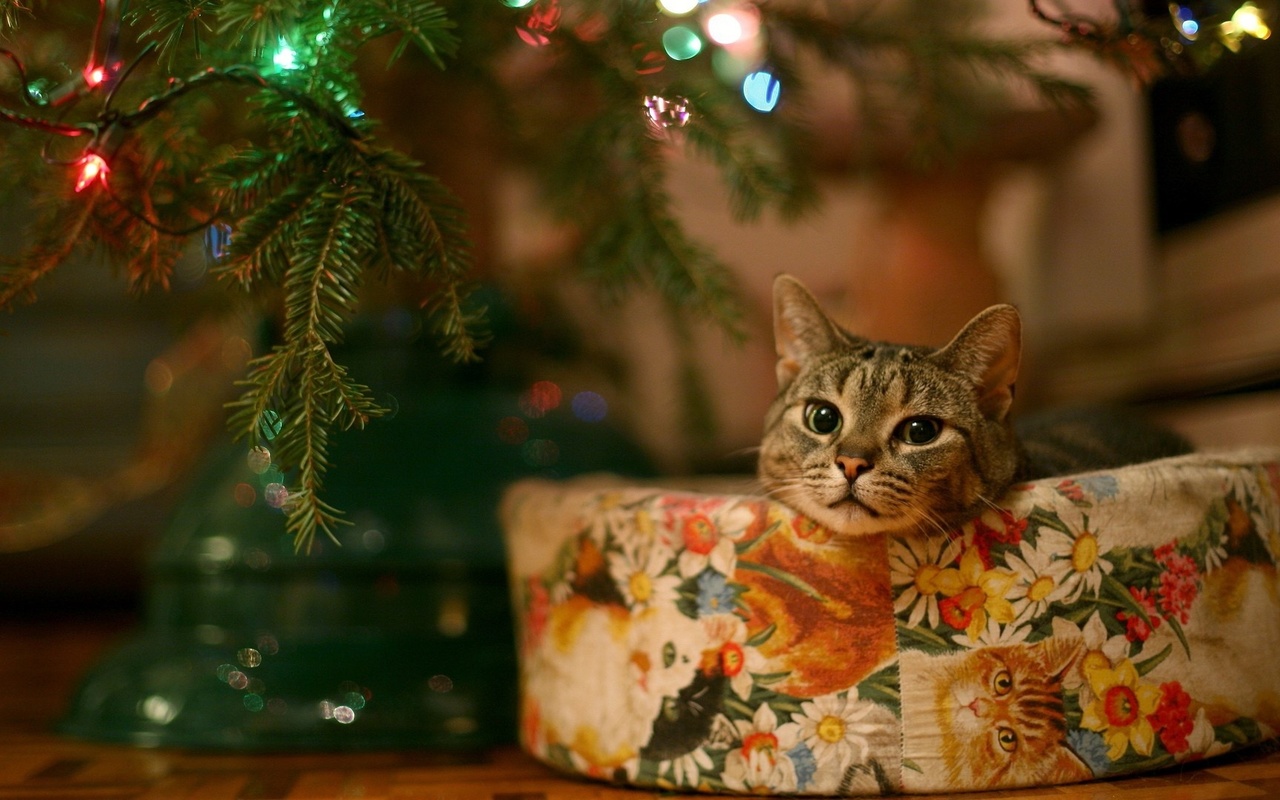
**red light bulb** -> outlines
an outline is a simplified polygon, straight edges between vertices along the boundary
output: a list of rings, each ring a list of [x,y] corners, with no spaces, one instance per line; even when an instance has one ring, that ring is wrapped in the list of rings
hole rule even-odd
[[[97,180],[105,181],[109,168],[105,161],[101,156],[91,153],[80,160],[81,170],[75,188],[75,192],[80,192]]]

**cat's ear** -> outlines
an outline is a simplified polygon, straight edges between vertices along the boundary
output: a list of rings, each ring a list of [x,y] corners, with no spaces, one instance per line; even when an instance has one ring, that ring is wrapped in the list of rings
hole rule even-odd
[[[1021,321],[1019,313],[1013,306],[1003,304],[989,307],[974,317],[950,343],[936,353],[934,357],[951,370],[967,376],[977,389],[980,409],[988,418],[1001,420],[1005,418],[1012,403],[1021,357]]]
[[[829,352],[848,340],[840,330],[826,315],[810,292],[797,279],[783,273],[775,279],[773,287],[773,321],[777,362],[776,368],[779,389],[789,385],[799,372],[803,363],[812,358]]]
[[[1053,636],[1042,640],[1034,646],[1038,649],[1045,674],[1061,679],[1068,675],[1073,668],[1077,666],[1085,651],[1084,637],[1078,634],[1074,636]]]

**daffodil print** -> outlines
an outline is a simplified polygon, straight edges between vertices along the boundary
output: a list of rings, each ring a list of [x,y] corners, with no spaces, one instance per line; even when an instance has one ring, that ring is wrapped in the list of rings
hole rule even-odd
[[[986,628],[989,621],[1004,624],[1012,623],[1016,617],[1016,612],[1008,597],[1016,579],[1014,573],[1000,569],[986,569],[978,548],[969,548],[961,557],[958,567],[945,569],[936,576],[935,582],[945,597],[939,604],[940,617],[948,626],[964,632],[971,640],[977,640]]]
[[[1132,662],[1126,660],[1114,668],[1099,666],[1089,670],[1085,676],[1094,698],[1083,711],[1081,727],[1101,734],[1108,748],[1108,757],[1114,762],[1123,757],[1130,748],[1139,755],[1150,756],[1156,743],[1155,730],[1149,718],[1156,712],[1161,700],[1160,687],[1142,682]]]

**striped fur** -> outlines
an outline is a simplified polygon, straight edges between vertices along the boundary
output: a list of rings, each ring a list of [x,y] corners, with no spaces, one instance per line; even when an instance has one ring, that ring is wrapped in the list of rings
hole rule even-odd
[[[758,463],[758,476],[765,492],[835,531],[856,535],[920,530],[944,534],[996,503],[1014,481],[1117,466],[1189,452],[1191,447],[1178,436],[1118,411],[1075,410],[1028,418],[1015,430],[1010,413],[1021,354],[1021,321],[1013,306],[996,305],[980,313],[944,348],[885,344],[857,337],[833,323],[803,286],[785,274],[774,282],[774,317],[779,393],[767,412]],[[904,440],[903,427],[923,419],[937,424],[937,437],[921,443]],[[806,413],[818,406],[841,424],[833,431],[814,430]]]

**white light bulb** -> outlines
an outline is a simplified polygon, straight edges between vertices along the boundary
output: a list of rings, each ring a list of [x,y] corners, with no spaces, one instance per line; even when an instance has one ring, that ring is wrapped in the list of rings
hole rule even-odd
[[[658,0],[658,7],[665,13],[674,16],[681,16],[689,13],[696,9],[699,4],[699,0]]]

